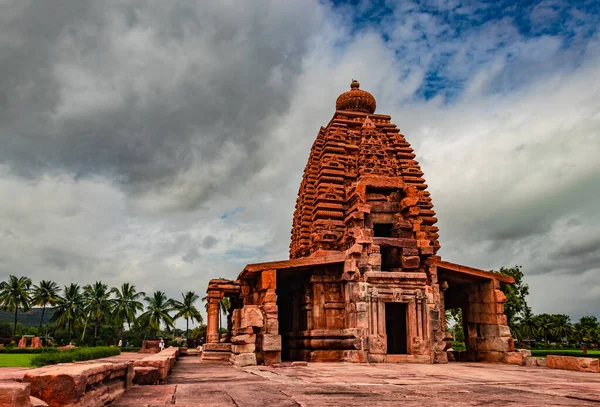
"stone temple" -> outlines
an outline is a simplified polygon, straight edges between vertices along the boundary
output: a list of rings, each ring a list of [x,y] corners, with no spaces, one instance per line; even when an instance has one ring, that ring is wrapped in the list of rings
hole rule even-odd
[[[211,280],[207,290],[209,301],[206,352],[207,357],[227,357],[234,365],[270,364],[286,361],[340,361],[364,363],[390,362],[445,363],[456,358],[448,352],[450,335],[446,332],[445,309],[462,308],[467,351],[459,354],[461,360],[521,363],[521,354],[514,351],[514,345],[504,312],[505,297],[500,289],[500,283],[513,283],[511,277],[443,261],[436,253],[439,249],[437,219],[427,184],[412,148],[388,115],[376,114],[376,99],[369,93],[360,89],[358,81],[352,81],[351,89],[337,97],[335,113],[329,123],[320,129],[313,144],[299,189],[291,232],[290,259],[286,260],[247,265],[234,281],[221,279]],[[228,333],[219,340],[218,329],[219,300],[227,296],[232,304],[227,320]]]

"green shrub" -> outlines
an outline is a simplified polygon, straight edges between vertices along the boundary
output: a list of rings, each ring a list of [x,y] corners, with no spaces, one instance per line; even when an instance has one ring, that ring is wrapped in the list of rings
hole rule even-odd
[[[456,341],[455,340],[452,344],[451,348],[454,350],[458,351],[462,351],[466,350],[466,347],[464,342]]]
[[[38,354],[52,352],[58,352],[58,349],[52,347],[32,348],[9,348],[3,347],[5,348],[0,348],[0,354]]]
[[[118,347],[95,347],[91,348],[80,348],[69,350],[55,352],[43,353],[36,356],[31,360],[31,364],[38,367],[41,366],[63,363],[68,363],[95,359],[118,355],[120,351]]]

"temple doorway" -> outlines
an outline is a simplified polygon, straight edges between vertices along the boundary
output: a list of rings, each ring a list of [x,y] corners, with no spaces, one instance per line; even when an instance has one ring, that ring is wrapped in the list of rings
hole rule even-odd
[[[387,354],[407,354],[407,326],[406,322],[407,318],[407,308],[405,303],[389,302],[385,304],[386,325],[387,347]]]

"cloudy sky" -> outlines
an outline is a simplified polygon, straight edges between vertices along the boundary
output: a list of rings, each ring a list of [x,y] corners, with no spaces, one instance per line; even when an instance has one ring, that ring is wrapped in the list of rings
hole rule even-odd
[[[521,264],[531,289],[530,302],[535,313],[600,314],[600,4],[595,1],[462,2],[449,0],[336,2],[300,0],[221,1],[103,0],[0,0],[0,280],[11,274],[82,284],[101,280],[112,286],[128,281],[147,292],[163,290],[173,298],[190,289],[203,294],[209,278],[234,278],[247,263],[287,258],[292,215],[299,182],[316,132],[332,117],[336,98],[355,78],[377,98],[379,113],[390,114],[414,148],[425,173],[440,220],[442,255],[446,260],[485,269]]]

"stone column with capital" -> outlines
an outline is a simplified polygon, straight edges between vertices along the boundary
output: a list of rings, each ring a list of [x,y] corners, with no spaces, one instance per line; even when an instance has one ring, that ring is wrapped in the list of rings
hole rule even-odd
[[[211,295],[213,293],[209,293],[209,301],[207,325],[207,334],[206,339],[207,343],[218,343],[218,338],[219,336],[218,331],[219,309],[219,297]]]

